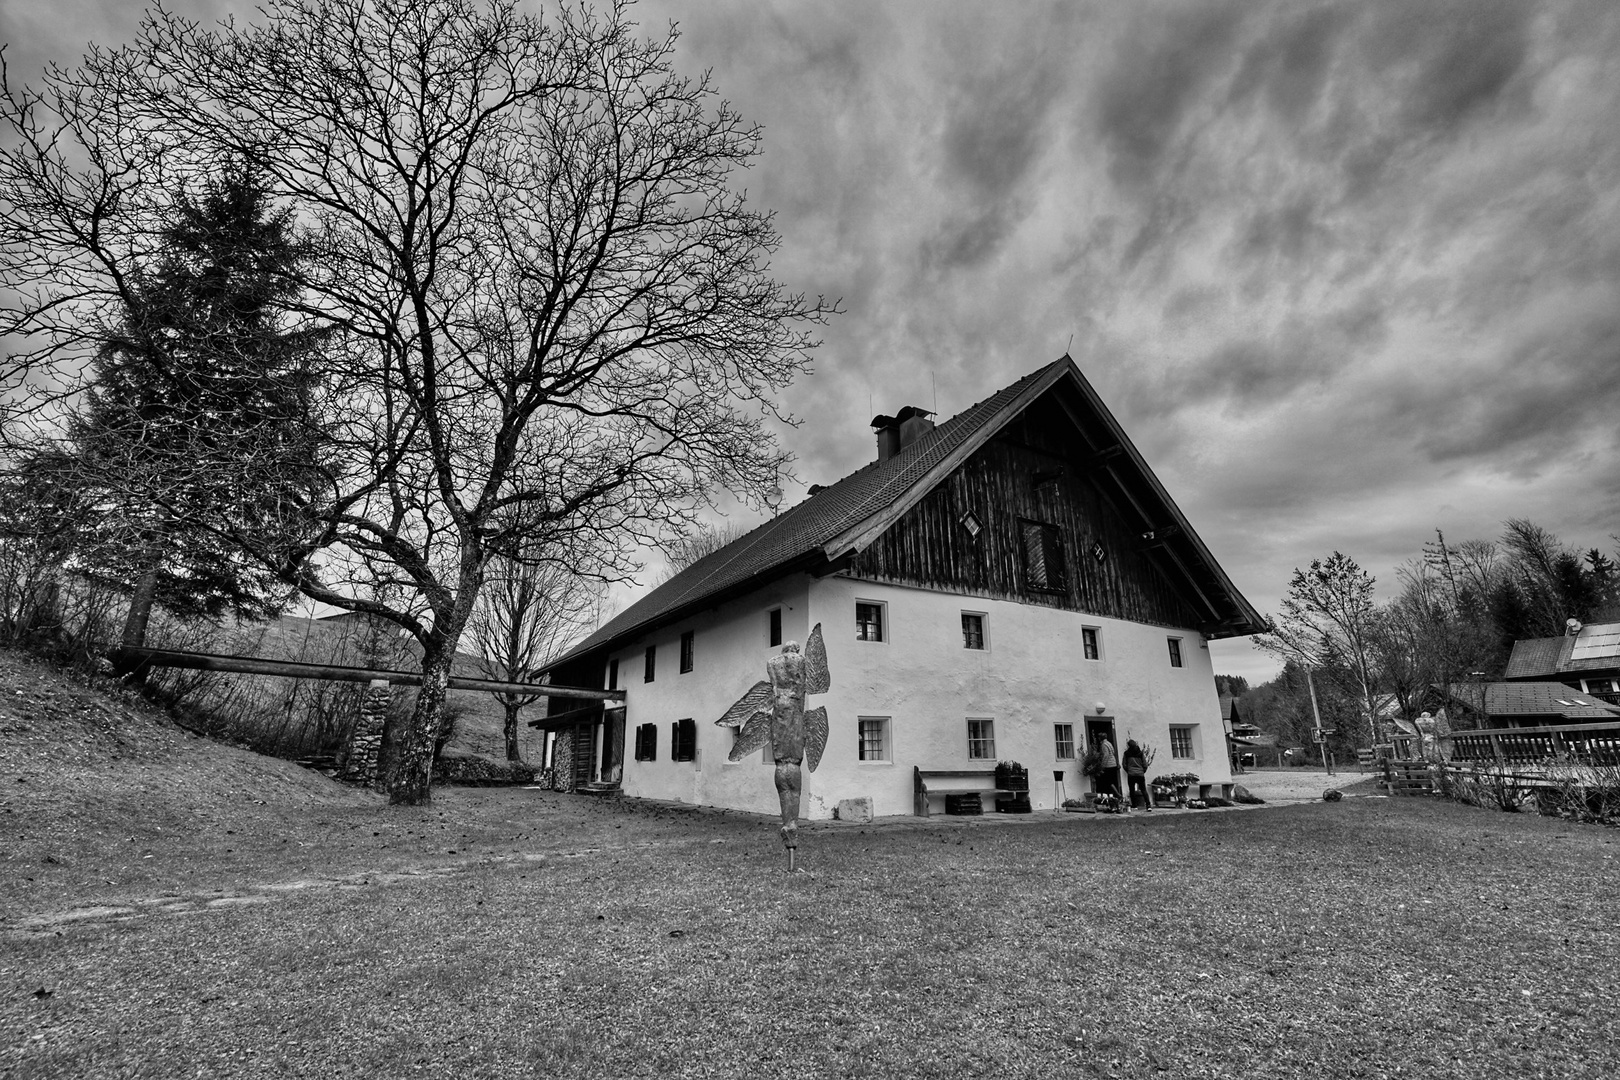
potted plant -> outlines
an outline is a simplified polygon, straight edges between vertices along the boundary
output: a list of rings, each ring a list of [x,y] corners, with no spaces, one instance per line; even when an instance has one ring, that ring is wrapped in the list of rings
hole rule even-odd
[[[1027,791],[1029,786],[1027,769],[1015,761],[998,761],[995,768],[995,784],[998,789],[1013,791]]]

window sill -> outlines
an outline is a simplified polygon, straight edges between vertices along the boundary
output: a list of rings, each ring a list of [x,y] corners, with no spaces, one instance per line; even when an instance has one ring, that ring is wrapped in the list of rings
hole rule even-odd
[[[857,760],[857,767],[893,767],[894,762],[890,760]]]

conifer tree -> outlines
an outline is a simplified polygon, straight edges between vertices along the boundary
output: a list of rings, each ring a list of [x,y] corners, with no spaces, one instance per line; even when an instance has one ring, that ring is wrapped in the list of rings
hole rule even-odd
[[[294,530],[309,485],[318,483],[316,428],[311,422],[310,334],[287,327],[286,305],[296,291],[287,283],[299,256],[288,214],[276,212],[247,168],[231,167],[196,198],[180,192],[153,265],[138,270],[120,321],[106,333],[82,407],[69,425],[68,453],[54,455],[52,466],[89,514],[80,534],[81,559],[92,572],[120,577],[134,592],[122,644],[140,646],[154,601],[181,615],[216,617],[229,610],[248,617],[264,617],[275,608],[276,581],[267,567],[246,561],[232,535]]]

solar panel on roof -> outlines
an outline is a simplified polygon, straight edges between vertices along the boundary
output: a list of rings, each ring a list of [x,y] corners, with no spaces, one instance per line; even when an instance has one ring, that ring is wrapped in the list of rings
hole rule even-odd
[[[1582,660],[1614,657],[1620,660],[1620,624],[1603,624],[1585,627],[1577,637],[1572,647],[1570,655],[1570,660]]]

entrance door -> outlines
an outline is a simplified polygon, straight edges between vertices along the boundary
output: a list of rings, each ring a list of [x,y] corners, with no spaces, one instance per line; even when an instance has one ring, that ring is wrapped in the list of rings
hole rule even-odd
[[[618,784],[622,781],[623,754],[625,738],[625,723],[626,711],[623,707],[607,710],[604,715],[605,736],[603,751],[603,761],[600,775],[603,783]]]
[[[591,781],[595,757],[594,750],[594,724],[576,723],[573,729],[571,752],[571,765],[573,781],[570,790],[576,790]]]
[[[1117,763],[1121,752],[1115,732],[1115,726],[1111,716],[1087,717],[1085,723],[1087,746],[1088,751],[1099,748],[1104,737],[1114,746],[1116,764],[1114,769],[1098,774],[1094,781],[1094,790],[1099,793],[1110,791],[1116,794],[1121,793],[1120,778],[1120,771]]]

